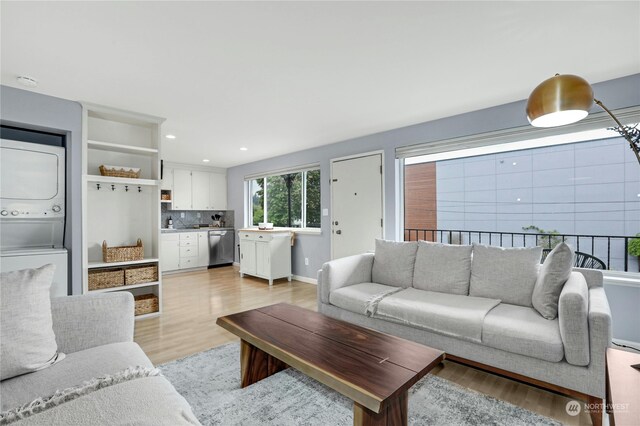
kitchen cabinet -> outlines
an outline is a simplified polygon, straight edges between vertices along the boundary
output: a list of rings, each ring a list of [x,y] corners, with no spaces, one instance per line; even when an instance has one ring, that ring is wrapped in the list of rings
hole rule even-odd
[[[225,174],[217,173],[210,173],[209,200],[210,205],[211,209],[216,210],[227,210],[227,179]]]
[[[162,266],[162,272],[169,271],[173,271],[201,267],[207,267],[209,263],[208,231],[193,231],[189,232],[177,232],[163,233],[161,239],[161,250],[160,254]]]
[[[267,279],[272,286],[274,279],[286,277],[290,282],[292,277],[291,268],[291,242],[292,233],[289,231],[269,231],[239,230],[240,252],[240,272],[241,278],[245,274]]]
[[[210,173],[199,171],[192,171],[192,184],[191,188],[192,194],[192,204],[191,208],[194,210],[210,210]]]
[[[208,267],[209,263],[209,238],[208,231],[201,232],[197,232],[198,236],[198,254],[197,267]]]
[[[176,234],[162,234],[160,248],[161,271],[164,272],[179,269],[180,247],[179,244],[179,236]]]
[[[174,169],[173,174],[173,191],[172,195],[173,199],[173,210],[188,210],[192,209],[192,180],[191,171],[182,169]]]
[[[161,190],[165,190],[172,191],[173,189],[173,168],[164,167],[163,170],[162,175]]]

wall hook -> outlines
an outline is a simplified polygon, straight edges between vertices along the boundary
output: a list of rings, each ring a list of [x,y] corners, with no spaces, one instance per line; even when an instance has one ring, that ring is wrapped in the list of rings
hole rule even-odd
[[[142,192],[141,188],[142,187],[138,186],[138,191],[139,193]]]
[[[101,186],[100,183],[97,183],[96,186],[97,190],[100,190]]]
[[[125,185],[125,192],[128,192],[129,188],[128,189],[128,185]]]
[[[113,183],[111,186],[112,191],[115,191],[115,186]]]

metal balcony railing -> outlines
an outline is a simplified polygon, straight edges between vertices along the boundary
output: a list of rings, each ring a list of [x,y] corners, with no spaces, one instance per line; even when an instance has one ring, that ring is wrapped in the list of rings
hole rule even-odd
[[[614,236],[563,234],[512,232],[438,229],[427,229],[405,228],[404,233],[404,241],[411,241],[423,240],[453,244],[470,244],[475,243],[505,247],[527,247],[540,246],[551,249],[560,242],[565,242],[573,247],[577,251],[589,254],[602,260],[606,265],[607,269],[627,272],[640,270],[639,259],[628,254],[627,250],[630,240],[639,237],[629,236]]]

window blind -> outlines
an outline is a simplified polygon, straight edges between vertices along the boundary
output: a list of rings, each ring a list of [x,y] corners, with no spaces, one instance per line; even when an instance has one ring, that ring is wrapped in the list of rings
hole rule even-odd
[[[396,148],[396,158],[401,159],[417,156],[428,155],[481,147],[522,141],[569,133],[593,130],[615,126],[616,124],[606,112],[600,112],[591,115],[587,118],[574,124],[551,128],[536,128],[531,125],[497,131],[441,140]],[[623,123],[640,123],[640,106],[636,106],[612,111],[615,116]]]
[[[316,170],[320,169],[320,163],[313,163],[311,164],[301,165],[293,167],[267,171],[268,172],[264,172],[249,174],[244,176],[244,180],[246,181],[265,177],[282,175],[286,174],[303,172],[305,171]]]

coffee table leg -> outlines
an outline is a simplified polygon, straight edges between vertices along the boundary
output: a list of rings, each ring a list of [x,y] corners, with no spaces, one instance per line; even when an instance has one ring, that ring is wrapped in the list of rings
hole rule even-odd
[[[241,370],[241,388],[246,387],[289,367],[288,365],[258,348],[241,339],[241,352],[240,356]]]
[[[404,391],[394,399],[390,401],[384,409],[380,413],[376,413],[361,405],[354,401],[354,426],[406,426],[408,419],[408,392]]]

